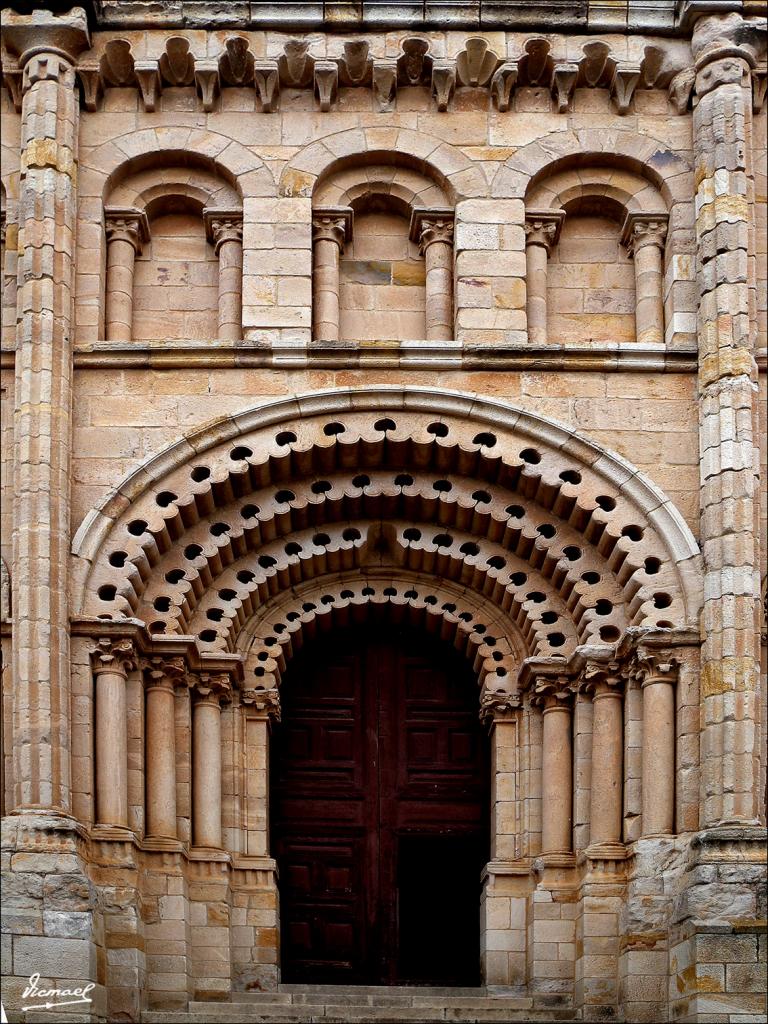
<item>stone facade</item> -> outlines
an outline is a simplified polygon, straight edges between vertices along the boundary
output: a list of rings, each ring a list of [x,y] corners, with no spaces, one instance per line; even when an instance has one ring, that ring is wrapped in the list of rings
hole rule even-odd
[[[478,908],[484,985],[519,999],[518,1020],[550,1012],[585,1020],[739,1022],[764,1020],[766,963],[765,836],[766,793],[765,458],[766,281],[766,4],[757,0],[270,4],[104,1],[78,6],[18,3],[2,10],[2,600],[3,1000],[12,1020],[32,973],[48,987],[91,986],[92,1003],[49,1019],[137,1020],[280,985],[280,886],[269,838],[269,739],[280,718],[280,685],[293,654],[318,633],[363,621],[369,608],[438,635],[464,653],[478,678],[478,709],[491,737],[491,851]]]

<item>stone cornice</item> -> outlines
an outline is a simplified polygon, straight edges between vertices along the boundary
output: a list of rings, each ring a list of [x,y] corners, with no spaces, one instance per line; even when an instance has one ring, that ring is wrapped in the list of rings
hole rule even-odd
[[[559,31],[600,32],[633,30],[675,35],[688,30],[687,7],[696,5],[697,0],[633,0],[631,5],[606,4],[600,0],[551,0],[539,5],[520,0],[476,0],[458,4],[453,0],[438,0],[391,3],[387,0],[332,0],[278,4],[253,0],[232,0],[223,12],[221,4],[204,0],[172,0],[159,12],[158,5],[126,0],[89,0],[95,23],[101,28],[142,29],[155,27],[172,28],[205,28],[215,22],[216,28],[266,28],[283,30],[348,31],[395,29],[464,30],[552,31],[554,23]],[[741,0],[735,0],[729,7],[741,9]]]

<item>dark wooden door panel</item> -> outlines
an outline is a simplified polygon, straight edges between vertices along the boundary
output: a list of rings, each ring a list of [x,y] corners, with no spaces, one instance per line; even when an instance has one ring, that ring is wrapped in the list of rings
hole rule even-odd
[[[392,983],[403,981],[465,984],[479,981],[479,872],[488,855],[488,765],[486,740],[477,720],[476,680],[457,652],[428,638],[405,631],[362,629],[311,644],[292,662],[282,688],[283,723],[273,735],[271,775],[272,838],[280,874],[283,979],[287,981]]]

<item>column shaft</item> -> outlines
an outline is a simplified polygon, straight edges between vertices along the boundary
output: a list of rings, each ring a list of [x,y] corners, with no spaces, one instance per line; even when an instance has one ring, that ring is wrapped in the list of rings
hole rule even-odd
[[[193,710],[193,845],[200,847],[220,848],[222,837],[221,807],[222,803],[221,785],[222,781],[221,758],[221,715],[218,699],[213,696],[196,700]]]
[[[117,235],[108,240],[107,249],[106,300],[106,316],[105,329],[106,339],[110,341],[130,341],[132,337],[133,307],[133,286],[136,249],[128,238]]]
[[[449,340],[453,337],[453,247],[451,243],[442,239],[433,241],[425,247],[425,258],[426,280],[425,287],[426,339],[434,341]]]
[[[674,831],[675,769],[675,690],[671,680],[651,677],[643,686],[642,789],[642,836],[670,834]]]
[[[126,700],[126,675],[118,669],[97,671],[95,682],[95,701],[96,707],[95,742],[96,824],[128,827],[128,787],[127,776],[128,766]]]
[[[340,311],[339,298],[340,280],[339,271],[340,251],[339,244],[334,240],[326,238],[316,238],[314,245],[314,338],[319,341],[335,341],[339,339],[340,325]]]
[[[570,853],[572,846],[572,745],[571,712],[570,706],[563,702],[556,702],[544,708],[543,719],[542,798],[542,853]]]
[[[177,838],[176,805],[175,697],[172,680],[164,679],[146,689],[146,752],[145,763],[146,785],[146,835],[156,837]]]
[[[693,129],[696,194],[696,238],[700,300],[698,310],[701,489],[701,542],[705,565],[701,689],[703,731],[701,739],[702,787],[701,826],[756,822],[759,811],[759,630],[754,627],[759,613],[758,567],[760,563],[759,488],[755,456],[755,422],[758,406],[750,296],[751,235],[755,219],[752,160],[750,68],[756,58],[746,45],[745,20],[734,15],[726,18],[702,17],[696,23],[691,44],[697,68]]]
[[[590,816],[590,844],[619,843],[622,837],[623,713],[621,693],[614,690],[597,691],[593,698],[592,782]]]
[[[634,254],[636,290],[636,342],[659,344],[664,343],[663,267],[662,249],[656,244],[649,242],[635,247]]]
[[[19,249],[14,437],[13,579],[14,777],[16,806],[71,810],[68,570],[70,541],[70,495],[72,379],[72,287],[76,209],[77,151],[79,108],[73,63],[59,52],[37,52],[20,62],[23,66],[22,136],[19,184]],[[76,53],[87,43],[87,27],[81,11],[73,11],[60,43],[52,29],[54,45],[76,45]],[[40,25],[34,43],[44,45],[49,30]],[[14,23],[7,27],[10,43]]]
[[[547,274],[548,252],[544,245],[530,242],[526,246],[526,302],[528,338],[530,344],[547,344]]]
[[[218,246],[219,270],[219,314],[218,329],[219,341],[239,341],[242,337],[242,268],[243,264],[242,243],[238,238],[227,238]]]

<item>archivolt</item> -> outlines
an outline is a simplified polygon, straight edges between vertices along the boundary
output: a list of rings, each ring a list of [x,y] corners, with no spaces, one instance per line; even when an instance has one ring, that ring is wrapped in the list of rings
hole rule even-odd
[[[79,577],[81,592],[73,604],[86,615],[142,618],[155,632],[195,634],[204,650],[234,650],[244,625],[278,597],[300,587],[354,572],[360,580],[375,571],[452,583],[499,609],[533,654],[566,656],[580,643],[611,643],[630,625],[681,626],[695,623],[699,605],[696,544],[677,512],[661,492],[626,463],[564,427],[508,406],[472,396],[418,389],[371,388],[353,392],[330,392],[274,403],[222,421],[189,437],[141,467],[80,529],[74,553],[92,562]]]
[[[321,632],[361,625],[369,621],[372,614],[390,626],[404,625],[419,628],[436,635],[459,650],[472,665],[480,687],[490,692],[507,693],[514,689],[517,668],[525,656],[526,646],[516,630],[492,603],[450,583],[400,571],[391,574],[380,569],[363,578],[354,573],[323,581],[317,580],[292,590],[267,604],[259,614],[251,618],[238,637],[237,649],[245,655],[244,687],[270,688],[282,684],[282,675],[291,659],[303,646]]]

